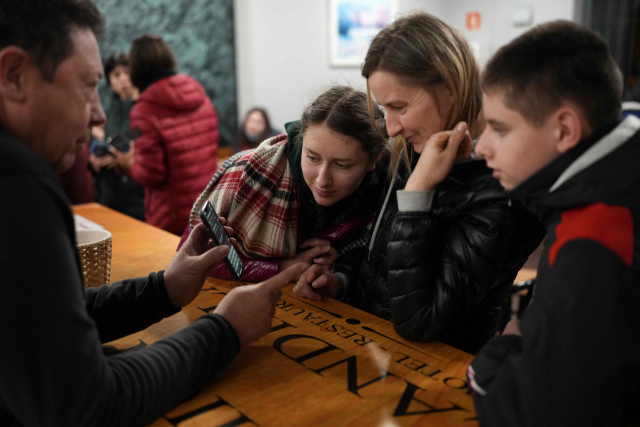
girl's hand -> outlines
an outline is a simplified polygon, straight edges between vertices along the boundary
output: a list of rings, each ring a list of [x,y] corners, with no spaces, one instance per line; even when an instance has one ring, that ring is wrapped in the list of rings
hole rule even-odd
[[[298,253],[295,257],[281,261],[279,268],[279,271],[283,271],[296,264],[302,262],[309,264],[317,264],[321,266],[324,272],[333,272],[333,262],[341,255],[336,249],[332,247],[329,241],[316,238],[314,238],[304,241],[300,246],[301,249],[310,248],[306,250]]]
[[[334,297],[342,292],[342,286],[339,280],[334,274],[323,272],[322,266],[315,264],[302,274],[292,291],[297,295],[310,299],[319,301],[322,300],[322,296]]]
[[[328,252],[307,262],[321,265],[325,272],[333,272],[333,264],[336,259],[340,256],[340,252],[331,246]],[[307,240],[300,245],[300,248],[309,248],[321,246],[330,246],[331,244],[329,241],[321,239],[315,238]]]
[[[320,244],[317,246],[313,246],[309,249],[305,251],[298,253],[294,258],[286,259],[281,261],[279,267],[279,271],[283,271],[296,264],[303,262],[309,264],[313,264],[317,258],[318,259],[331,256],[331,251],[332,249],[330,245]],[[300,278],[296,276],[295,280],[297,281]],[[326,241],[319,240],[319,242],[324,242]]]

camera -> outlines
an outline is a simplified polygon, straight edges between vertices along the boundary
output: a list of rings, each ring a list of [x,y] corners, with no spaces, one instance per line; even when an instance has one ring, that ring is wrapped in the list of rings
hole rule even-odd
[[[112,146],[117,150],[123,153],[127,153],[130,149],[129,139],[126,135],[121,133],[118,133],[113,135],[106,138],[104,142],[100,144],[95,148],[94,153],[97,157],[103,157],[107,155],[111,155],[109,148]]]

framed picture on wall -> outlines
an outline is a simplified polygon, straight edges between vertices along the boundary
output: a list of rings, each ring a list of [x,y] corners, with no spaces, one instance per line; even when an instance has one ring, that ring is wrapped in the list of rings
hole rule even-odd
[[[379,31],[394,20],[397,9],[397,0],[328,0],[330,9],[329,15],[330,53],[330,65],[338,67],[359,67],[362,63],[366,54],[366,50],[370,42]]]

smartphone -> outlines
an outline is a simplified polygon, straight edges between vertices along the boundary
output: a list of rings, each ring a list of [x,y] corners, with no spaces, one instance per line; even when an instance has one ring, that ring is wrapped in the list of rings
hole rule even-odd
[[[210,236],[216,245],[226,245],[229,249],[229,253],[224,259],[225,264],[235,280],[240,280],[244,267],[243,263],[228,236],[213,207],[209,201],[206,201],[199,213],[200,218],[205,225]]]

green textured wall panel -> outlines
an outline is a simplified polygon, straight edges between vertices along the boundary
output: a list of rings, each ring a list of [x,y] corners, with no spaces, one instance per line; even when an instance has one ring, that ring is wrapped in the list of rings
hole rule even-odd
[[[100,42],[101,53],[104,60],[109,54],[119,52],[128,53],[132,40],[145,33],[152,33],[160,35],[170,44],[176,55],[178,62],[178,71],[189,74],[201,82],[214,104],[219,116],[221,145],[235,146],[237,123],[237,109],[233,9],[233,0],[93,0],[105,17],[107,25],[106,31]],[[104,83],[101,88],[101,98],[106,105],[109,101],[108,91]]]

